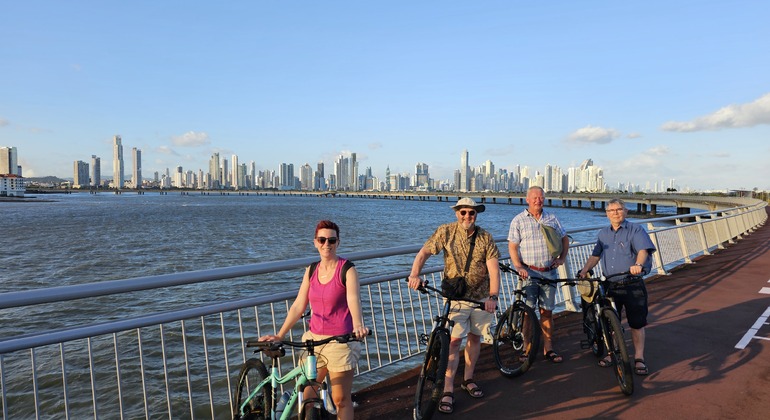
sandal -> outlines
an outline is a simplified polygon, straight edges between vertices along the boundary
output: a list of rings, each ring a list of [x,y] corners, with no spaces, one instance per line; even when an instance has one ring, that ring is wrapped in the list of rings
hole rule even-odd
[[[454,409],[454,397],[453,392],[444,392],[439,403],[438,410],[439,412],[447,414],[451,414]],[[449,401],[444,401],[444,397],[448,397],[452,398],[451,402]]]
[[[610,357],[609,356],[607,357],[602,359],[598,361],[598,366],[603,367],[609,367],[614,366],[614,363]]]
[[[635,359],[635,372],[636,374],[641,376],[648,375],[649,371],[645,361],[643,360],[645,359]],[[641,364],[642,366],[640,367],[637,365]]]
[[[474,398],[481,398],[484,396],[483,392],[479,386],[475,382],[473,379],[468,379],[463,382],[460,389],[467,391],[470,396]],[[471,384],[475,385],[474,387],[470,387]]]
[[[549,350],[545,355],[545,359],[546,359],[554,363],[560,363],[564,360],[563,359],[559,354],[552,350]]]

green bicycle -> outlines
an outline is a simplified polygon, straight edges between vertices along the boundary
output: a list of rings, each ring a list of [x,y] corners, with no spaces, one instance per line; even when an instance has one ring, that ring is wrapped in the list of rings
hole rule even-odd
[[[315,420],[329,418],[329,412],[326,406],[326,382],[317,382],[317,357],[315,353],[315,347],[334,341],[342,343],[361,341],[352,334],[334,336],[319,340],[307,340],[303,342],[279,341],[248,341],[246,347],[256,347],[255,353],[262,352],[273,360],[269,375],[263,362],[256,358],[248,359],[240,369],[234,401],[233,420],[264,420],[277,419],[286,420],[290,418],[296,404],[301,408],[299,415],[299,420]],[[279,358],[285,355],[285,346],[306,349],[307,359],[282,377],[279,372]],[[275,391],[280,385],[294,380],[295,384],[291,392],[287,391],[276,401]],[[309,386],[321,390],[315,397],[303,399],[303,390]]]

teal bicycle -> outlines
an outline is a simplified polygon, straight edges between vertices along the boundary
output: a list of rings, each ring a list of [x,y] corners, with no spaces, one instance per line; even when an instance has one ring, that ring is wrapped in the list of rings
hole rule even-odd
[[[261,352],[272,359],[272,365],[269,373],[263,362],[256,358],[250,358],[242,366],[239,374],[233,407],[234,411],[233,420],[266,420],[277,419],[286,420],[292,417],[295,405],[300,407],[299,420],[314,420],[329,418],[329,411],[326,406],[326,398],[327,386],[325,382],[318,382],[316,347],[334,341],[342,343],[361,341],[352,334],[334,336],[319,340],[307,340],[302,342],[280,341],[248,341],[246,347],[256,347],[255,353]],[[282,377],[279,372],[280,358],[285,355],[285,346],[306,349],[307,359]],[[295,380],[292,392],[286,391],[276,402],[275,393],[279,385]],[[308,385],[320,391],[313,397],[304,399],[303,392]]]

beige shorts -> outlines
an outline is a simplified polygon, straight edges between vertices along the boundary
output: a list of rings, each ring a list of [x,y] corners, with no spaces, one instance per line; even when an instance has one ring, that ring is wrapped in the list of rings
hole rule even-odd
[[[315,348],[315,353],[317,356],[317,365],[318,369],[326,367],[331,372],[343,372],[353,370],[357,367],[361,352],[361,342],[355,341],[344,343],[339,343],[334,340],[324,345]],[[308,330],[302,337],[302,341],[310,339],[315,340],[319,340],[330,337],[329,335],[314,334]],[[304,359],[307,353],[303,351],[302,358]]]
[[[479,336],[483,336],[484,332],[488,330],[491,324],[493,314],[484,310],[480,309],[472,304],[461,302],[453,302],[449,317],[450,320],[454,321],[454,325],[451,330],[451,336],[454,338],[464,338],[469,333]]]

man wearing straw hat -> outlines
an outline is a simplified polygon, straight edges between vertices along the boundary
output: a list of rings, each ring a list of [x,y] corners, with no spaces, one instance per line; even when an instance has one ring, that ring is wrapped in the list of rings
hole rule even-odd
[[[443,274],[444,278],[455,278],[463,276],[467,281],[467,291],[463,297],[478,301],[485,301],[485,309],[481,310],[463,302],[458,302],[453,307],[449,316],[454,323],[451,332],[449,358],[443,393],[438,409],[441,413],[452,414],[454,407],[454,379],[459,362],[459,348],[466,335],[464,380],[461,386],[472,398],[480,398],[485,395],[473,378],[474,370],[480,351],[481,336],[491,323],[493,313],[496,308],[500,282],[499,259],[499,251],[491,234],[475,224],[477,215],[485,210],[485,206],[469,198],[461,198],[453,208],[457,222],[441,225],[426,242],[416,256],[409,276],[409,287],[416,290],[422,281],[419,275],[428,258],[443,251],[445,265]]]

